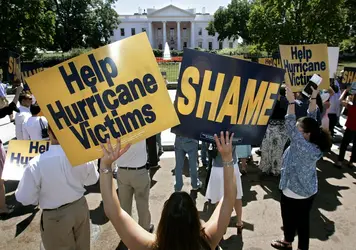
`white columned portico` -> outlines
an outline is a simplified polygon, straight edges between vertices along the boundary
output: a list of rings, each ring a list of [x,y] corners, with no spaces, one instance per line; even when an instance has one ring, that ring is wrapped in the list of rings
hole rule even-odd
[[[165,47],[166,41],[167,41],[166,26],[166,21],[164,21],[162,22],[163,28],[163,50]]]
[[[194,21],[191,21],[191,48],[195,48],[195,25]]]
[[[180,21],[177,21],[177,50],[181,50],[182,49],[181,46],[181,32],[180,25]]]
[[[148,35],[151,46],[153,46],[153,35],[152,22],[150,21],[148,25]]]

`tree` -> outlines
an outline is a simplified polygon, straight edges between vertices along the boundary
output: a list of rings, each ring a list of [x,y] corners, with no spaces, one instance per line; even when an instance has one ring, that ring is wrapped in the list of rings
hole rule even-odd
[[[326,43],[331,46],[338,46],[346,35],[346,21],[345,0],[287,0],[257,0],[252,7],[248,24],[248,28],[250,32],[252,41],[258,44],[270,52],[277,51],[279,44],[305,44]]]
[[[49,7],[56,13],[56,32],[54,49],[60,48],[63,51],[68,51],[73,48],[82,47],[98,47],[108,43],[110,38],[113,34],[114,29],[118,27],[119,22],[118,15],[112,7],[116,0],[54,0],[49,3]]]
[[[217,40],[232,39],[230,38],[237,39],[241,37],[245,42],[250,42],[250,37],[249,32],[247,27],[247,23],[249,19],[250,10],[253,2],[246,0],[232,0],[230,4],[226,7],[228,8],[221,7],[215,12],[214,16],[214,20],[210,22],[207,28],[209,35],[215,35],[216,31],[219,35]]]
[[[346,0],[345,4],[346,8],[346,27],[349,37],[343,41],[340,45],[340,51],[348,53],[356,53],[356,11],[355,13],[356,0]]]
[[[19,0],[15,1],[7,0],[0,0],[0,48],[3,52],[2,58],[7,54],[7,50],[11,50],[23,55],[24,58],[31,58],[35,53],[37,48],[41,49],[49,46],[53,43],[55,14],[51,11],[47,10],[45,3],[45,0],[38,0],[34,1],[30,0]]]

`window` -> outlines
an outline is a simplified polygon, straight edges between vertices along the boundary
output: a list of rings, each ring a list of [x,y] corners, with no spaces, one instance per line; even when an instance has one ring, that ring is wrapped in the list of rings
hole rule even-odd
[[[159,28],[158,27],[157,32],[158,37],[162,37],[163,35],[162,34],[162,30],[163,29]]]
[[[183,45],[184,48],[187,48],[187,42],[184,42]]]
[[[213,47],[213,43],[211,42],[210,41],[208,45],[209,49],[210,50],[214,49],[211,47]]]
[[[223,49],[223,42],[221,40],[219,43],[219,50]]]
[[[142,28],[142,32],[146,32],[146,28]]]
[[[202,28],[199,28],[198,36],[199,34],[201,37],[202,33]]]
[[[198,47],[201,48],[203,47],[203,43],[202,42],[198,42]]]
[[[135,28],[131,28],[131,34],[133,37],[136,33]]]
[[[185,28],[183,28],[183,37],[187,37],[187,29]]]
[[[233,42],[229,42],[229,48],[233,48]]]
[[[174,28],[170,28],[170,34],[169,35],[172,40],[174,37]]]
[[[123,28],[121,28],[120,31],[121,36],[124,37],[125,35],[125,29]]]

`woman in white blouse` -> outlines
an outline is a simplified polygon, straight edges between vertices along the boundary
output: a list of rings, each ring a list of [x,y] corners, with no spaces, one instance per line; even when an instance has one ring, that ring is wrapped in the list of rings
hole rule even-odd
[[[48,123],[47,119],[43,116],[39,115],[41,111],[40,107],[36,104],[35,105],[31,105],[30,110],[32,116],[30,117],[26,120],[25,121],[23,125],[23,132],[24,140],[45,140],[49,138],[43,137],[43,135],[42,131],[47,129],[48,127]]]

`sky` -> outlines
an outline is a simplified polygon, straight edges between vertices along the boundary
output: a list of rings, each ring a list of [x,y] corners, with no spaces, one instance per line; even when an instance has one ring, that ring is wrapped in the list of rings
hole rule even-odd
[[[182,9],[195,8],[197,12],[202,12],[202,8],[206,6],[206,12],[213,14],[220,6],[226,6],[232,1],[230,0],[173,0],[119,0],[116,4],[116,11],[120,14],[132,14],[138,12],[138,8],[141,7],[142,11],[145,9],[154,7],[158,9],[166,6],[172,4]]]

